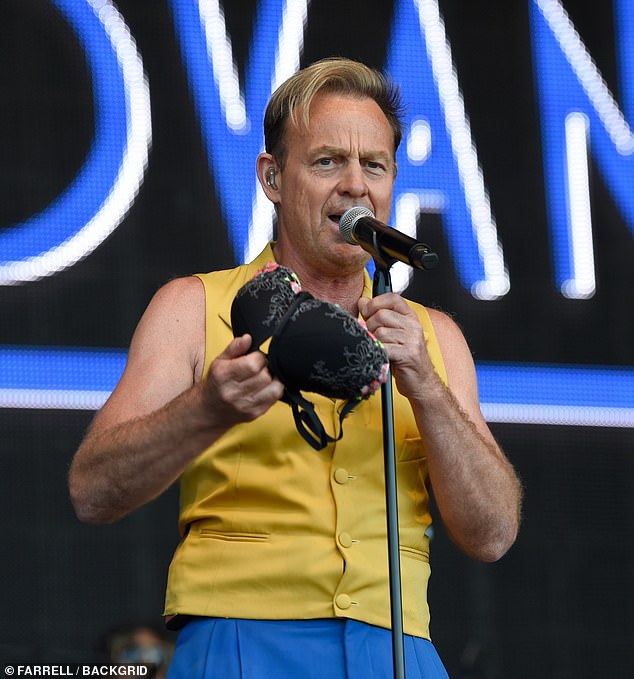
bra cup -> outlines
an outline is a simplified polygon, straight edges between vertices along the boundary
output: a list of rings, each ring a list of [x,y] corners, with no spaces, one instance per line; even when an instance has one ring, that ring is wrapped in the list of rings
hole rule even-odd
[[[252,337],[251,351],[257,350],[273,333],[277,325],[301,290],[301,286],[297,277],[291,269],[274,264],[268,264],[240,289],[233,301],[231,309],[231,319],[233,334],[237,337],[249,332]]]
[[[335,399],[360,399],[370,395],[381,382],[381,376],[388,362],[385,350],[355,318],[334,304],[316,299],[306,292],[296,298],[273,334],[269,349],[269,365],[271,370],[289,389],[313,392]]]

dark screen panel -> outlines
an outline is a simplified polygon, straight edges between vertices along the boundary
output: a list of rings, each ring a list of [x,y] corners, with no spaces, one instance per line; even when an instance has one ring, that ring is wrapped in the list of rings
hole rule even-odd
[[[586,299],[565,298],[557,287],[548,187],[544,173],[543,105],[535,78],[535,43],[531,41],[531,3],[438,3],[510,280],[510,291],[494,300],[476,299],[462,282],[444,214],[420,210],[417,233],[440,254],[441,263],[435,271],[415,274],[406,295],[455,314],[479,362],[631,369],[634,357],[634,241],[627,215],[599,161],[591,153],[589,167],[596,291]],[[453,677],[622,676],[632,661],[632,552],[628,538],[633,441],[632,428],[499,424],[491,425],[526,484],[524,528],[516,546],[499,564],[485,566],[468,561],[449,543],[437,521],[431,592],[434,638]],[[155,290],[172,276],[230,266],[238,260],[218,173],[232,173],[231,167],[211,164],[192,73],[182,53],[183,35],[174,14],[175,3],[122,0],[116,6],[138,50],[149,87],[152,139],[142,179],[114,232],[77,263],[33,281],[0,286],[1,347],[111,349],[125,351],[137,321]],[[73,516],[65,489],[68,463],[92,416],[91,410],[6,409],[0,411],[1,449],[5,479],[3,523],[8,556],[2,563],[7,611],[0,628],[0,656],[17,660],[77,662],[90,659],[98,635],[118,621],[159,618],[167,564],[176,542],[176,490],[114,526],[81,526]],[[43,0],[5,0],[2,27],[0,158],[0,238],[55,206],[88,162],[96,136],[95,75],[83,40],[60,3]],[[403,3],[318,2],[309,5],[300,63],[341,53],[383,68],[395,49],[392,28]],[[623,67],[615,25],[621,15],[611,7],[570,1],[563,3],[610,90],[625,107],[628,82],[619,75]],[[240,78],[248,79],[253,55],[253,28],[265,3],[226,2],[225,17]]]

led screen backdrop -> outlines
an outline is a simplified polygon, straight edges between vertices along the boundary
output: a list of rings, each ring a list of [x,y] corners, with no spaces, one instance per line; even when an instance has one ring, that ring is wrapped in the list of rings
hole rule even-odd
[[[332,54],[351,56],[386,71],[399,83],[406,106],[405,138],[399,152],[392,224],[430,244],[441,256],[437,269],[422,273],[394,266],[394,285],[409,297],[455,314],[475,354],[484,413],[527,484],[526,526],[517,547],[502,564],[483,571],[455,553],[439,530],[435,555],[435,634],[457,676],[523,676],[512,669],[533,637],[554,668],[552,677],[576,676],[595,654],[576,645],[592,633],[613,647],[616,667],[631,659],[620,606],[632,593],[631,577],[620,582],[615,563],[634,565],[622,533],[633,515],[628,500],[634,420],[634,138],[634,10],[625,0],[593,6],[579,0],[528,0],[521,2],[243,0],[221,3],[211,0],[3,0],[0,129],[0,406],[7,477],[6,544],[31,559],[26,570],[13,558],[3,564],[5,580],[21,582],[9,601],[20,613],[1,635],[8,654],[84,660],[99,629],[120,619],[159,614],[164,568],[175,541],[174,492],[119,525],[102,529],[77,526],[68,506],[63,479],[70,457],[91,417],[118,380],[132,331],[155,289],[174,276],[229,266],[252,258],[272,235],[272,212],[255,182],[254,159],[262,147],[261,114],[273,88],[302,65]],[[577,531],[595,521],[605,558],[591,583],[579,563],[588,559]],[[526,608],[526,581],[542,567],[541,613]],[[581,610],[610,621],[601,634]],[[546,546],[558,557],[543,564]],[[117,575],[111,588],[106,573]]]

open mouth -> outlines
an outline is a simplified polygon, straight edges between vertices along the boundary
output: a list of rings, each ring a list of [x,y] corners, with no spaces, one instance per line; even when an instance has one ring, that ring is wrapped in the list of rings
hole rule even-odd
[[[328,216],[330,220],[338,224],[339,224],[342,214],[332,214]]]

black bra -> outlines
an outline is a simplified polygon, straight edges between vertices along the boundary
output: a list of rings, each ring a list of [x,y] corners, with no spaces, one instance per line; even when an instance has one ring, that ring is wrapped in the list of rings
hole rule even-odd
[[[248,332],[253,338],[251,351],[258,350],[267,339],[271,338],[267,356],[269,371],[285,385],[284,401],[290,405],[298,432],[315,450],[321,450],[329,443],[340,439],[343,434],[342,420],[359,402],[373,394],[387,378],[389,364],[385,348],[367,329],[363,323],[335,304],[318,299],[301,289],[300,282],[294,271],[270,262],[239,290],[232,304],[231,317],[234,337]],[[335,439],[326,432],[315,411],[314,405],[302,395],[303,390],[346,401],[339,412],[340,432]]]

